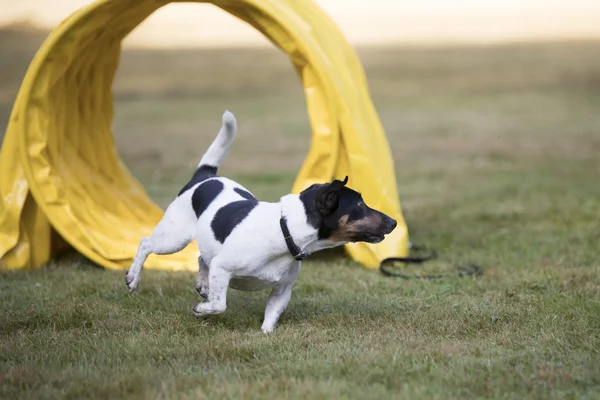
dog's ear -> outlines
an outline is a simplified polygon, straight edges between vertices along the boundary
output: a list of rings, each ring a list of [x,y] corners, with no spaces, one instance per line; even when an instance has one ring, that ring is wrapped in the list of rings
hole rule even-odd
[[[338,180],[334,180],[330,185],[335,186],[335,187],[340,189],[347,184],[348,180],[348,176],[345,176],[344,180],[342,181]]]
[[[344,180],[345,181],[335,180],[327,185],[321,190],[317,196],[316,201],[316,205],[318,210],[321,215],[325,216],[329,215],[334,212],[337,208],[339,204],[339,192],[346,184],[348,180],[347,175]]]

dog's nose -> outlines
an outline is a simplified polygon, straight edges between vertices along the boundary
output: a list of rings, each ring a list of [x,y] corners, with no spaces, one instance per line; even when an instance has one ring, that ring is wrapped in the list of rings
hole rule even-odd
[[[388,221],[390,228],[390,232],[394,230],[395,229],[397,225],[397,221],[395,219],[391,218],[388,217]]]

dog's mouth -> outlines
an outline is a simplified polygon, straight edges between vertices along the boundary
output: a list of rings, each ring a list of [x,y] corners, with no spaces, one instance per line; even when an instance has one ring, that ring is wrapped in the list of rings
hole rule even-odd
[[[360,241],[374,244],[382,242],[385,238],[386,235],[391,233],[394,229],[396,224],[392,226],[386,226],[375,231],[367,232],[362,232]]]
[[[364,242],[374,244],[382,242],[388,234],[392,232],[396,226],[396,221],[389,219],[393,222],[386,224],[381,224],[375,227],[371,226],[366,226],[361,230],[353,232],[348,236],[352,238],[350,241],[353,242]]]
[[[360,241],[374,244],[379,243],[383,241],[385,237],[385,235],[381,233],[363,233],[358,241]]]
[[[383,241],[385,237],[385,235],[372,235],[369,240],[369,243],[379,243]]]

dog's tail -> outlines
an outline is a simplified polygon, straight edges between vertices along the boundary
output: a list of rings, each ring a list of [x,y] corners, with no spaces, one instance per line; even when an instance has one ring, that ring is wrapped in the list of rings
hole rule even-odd
[[[198,165],[198,169],[203,168],[201,167],[212,169],[216,172],[217,169],[225,158],[234,140],[236,132],[236,120],[234,115],[229,111],[225,111],[222,117],[222,126],[217,136],[211,144],[203,156]]]

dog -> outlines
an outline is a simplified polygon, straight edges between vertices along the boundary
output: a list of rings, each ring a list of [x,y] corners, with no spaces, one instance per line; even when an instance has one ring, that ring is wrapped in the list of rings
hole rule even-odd
[[[192,310],[196,317],[225,313],[228,287],[244,291],[271,289],[266,305],[261,330],[265,333],[272,332],[291,298],[292,287],[301,269],[301,261],[312,253],[352,242],[379,243],[396,228],[397,222],[385,214],[366,205],[360,194],[346,186],[348,178],[310,186],[298,194],[285,194],[278,203],[258,201],[251,192],[233,180],[217,176],[217,170],[227,155],[236,135],[237,123],[233,114],[225,110],[220,131],[201,159],[191,179],[181,190],[149,237],[142,238],[135,257],[125,279],[129,291],[133,292],[139,285],[144,262],[151,253],[162,255],[178,252],[196,238],[200,253],[198,260],[199,269],[196,281],[196,289],[207,301],[198,303]]]

